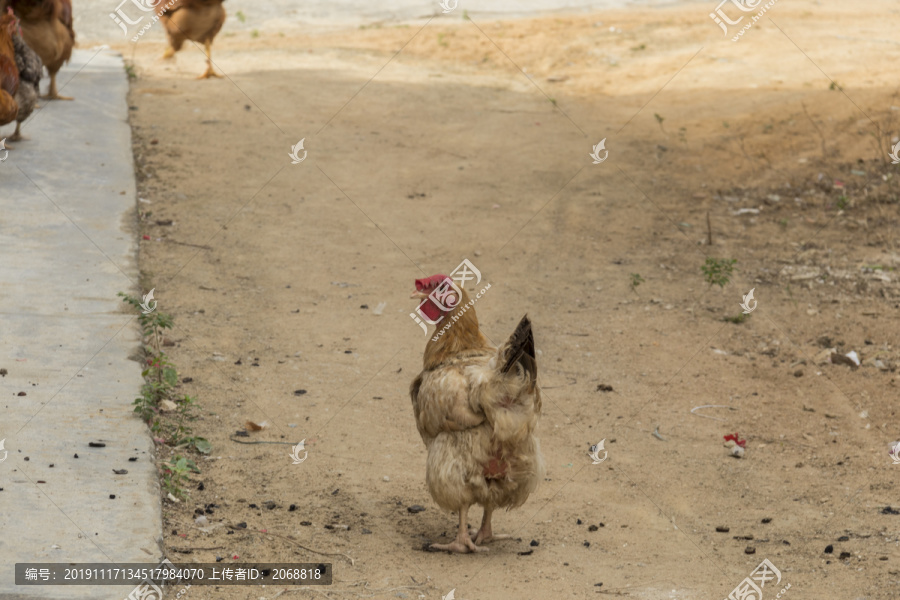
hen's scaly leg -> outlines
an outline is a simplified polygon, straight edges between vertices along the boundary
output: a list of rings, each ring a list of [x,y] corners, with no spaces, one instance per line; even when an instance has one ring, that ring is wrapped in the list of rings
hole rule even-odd
[[[20,127],[21,123],[17,121],[16,126],[15,132],[14,133],[9,139],[9,141],[17,141],[26,139],[21,135],[20,131]]]
[[[474,544],[488,543],[497,540],[511,539],[513,537],[508,534],[495,534],[492,532],[491,519],[493,507],[485,507],[484,514],[480,530],[470,530],[470,534],[474,539]]]
[[[488,551],[488,549],[483,547],[477,546],[469,536],[467,530],[467,518],[468,506],[459,509],[459,527],[457,536],[455,540],[449,544],[433,544],[429,547],[433,550],[443,550],[461,553]]]
[[[207,68],[204,74],[200,75],[197,79],[207,79],[213,77],[221,78],[222,75],[217,74],[213,69],[211,58],[211,41],[207,41],[205,44],[205,48],[207,59]]]
[[[59,95],[57,88],[56,79],[56,73],[50,73],[50,85],[48,93],[46,96],[42,96],[43,99],[68,100],[73,100],[72,97],[63,96]]]

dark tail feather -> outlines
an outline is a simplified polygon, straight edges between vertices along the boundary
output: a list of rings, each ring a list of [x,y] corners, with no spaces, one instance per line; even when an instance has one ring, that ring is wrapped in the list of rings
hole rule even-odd
[[[508,374],[516,363],[521,364],[525,372],[535,382],[537,375],[537,369],[531,323],[526,314],[521,320],[514,332],[504,345],[501,357],[505,360],[500,372]]]

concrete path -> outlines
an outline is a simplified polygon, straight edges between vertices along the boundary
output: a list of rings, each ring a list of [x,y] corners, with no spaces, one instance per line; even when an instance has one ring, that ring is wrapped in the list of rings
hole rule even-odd
[[[78,50],[60,76],[61,94],[75,96],[75,102],[44,102],[22,129],[30,141],[18,142],[0,166],[0,367],[9,371],[0,381],[0,440],[6,439],[0,454],[0,518],[0,596],[3,600],[85,598],[122,600],[134,586],[14,586],[14,565],[18,562],[156,562],[160,559],[161,513],[149,431],[131,412],[142,382],[140,365],[126,357],[135,353],[139,343],[136,320],[124,312],[117,291],[136,293],[135,185],[127,101],[128,82],[121,58],[108,52]],[[91,441],[105,441],[106,448],[89,448]],[[12,133],[12,126],[0,130],[0,139]],[[114,474],[112,469],[128,469],[125,475]]]

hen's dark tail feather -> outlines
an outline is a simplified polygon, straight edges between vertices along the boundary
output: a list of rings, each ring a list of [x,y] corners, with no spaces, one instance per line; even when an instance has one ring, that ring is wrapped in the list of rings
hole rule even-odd
[[[505,361],[501,369],[501,373],[509,373],[517,362],[521,365],[525,373],[529,375],[534,382],[537,377],[537,366],[535,356],[534,343],[531,323],[526,314],[519,323],[516,329],[504,345],[502,357]]]

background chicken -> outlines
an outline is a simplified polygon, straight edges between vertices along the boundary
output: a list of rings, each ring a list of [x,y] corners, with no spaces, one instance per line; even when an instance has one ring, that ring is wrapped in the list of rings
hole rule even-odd
[[[24,139],[20,132],[21,125],[30,115],[36,106],[40,91],[39,87],[43,66],[40,57],[25,42],[21,35],[17,22],[12,39],[15,51],[15,59],[20,81],[18,90],[15,96],[18,106],[16,130],[9,140],[14,141]]]
[[[37,53],[50,75],[50,85],[46,99],[72,100],[71,97],[60,96],[57,89],[56,74],[63,65],[69,61],[75,40],[71,0],[0,0],[0,8],[11,7],[20,21],[20,26],[25,43]]]
[[[222,4],[223,0],[176,0],[170,7],[168,1],[160,5],[164,7],[159,13],[166,30],[170,46],[165,51],[164,58],[171,58],[181,47],[186,39],[204,44],[207,60],[207,70],[197,78],[222,77],[214,72],[211,59],[211,46],[213,40],[225,22],[226,13]]]
[[[13,38],[16,27],[15,18],[10,14],[3,14],[0,18],[0,127],[15,120],[18,110],[18,104],[14,98],[19,86],[19,77],[16,65]]]
[[[527,316],[522,319],[511,337],[498,349],[494,348],[479,330],[477,317],[465,291],[461,289],[461,299],[448,314],[427,297],[449,278],[443,274],[417,281],[414,297],[426,299],[421,310],[433,321],[444,315],[439,327],[456,319],[438,339],[430,339],[425,350],[423,371],[412,382],[410,393],[418,430],[428,449],[426,483],[431,496],[440,507],[460,514],[457,538],[451,544],[432,544],[431,549],[464,553],[487,550],[478,544],[510,536],[494,534],[491,525],[491,513],[498,508],[513,508],[522,505],[543,476],[544,469],[538,441],[533,434],[542,409],[531,324]],[[467,531],[467,512],[474,503],[485,507],[480,530]]]

